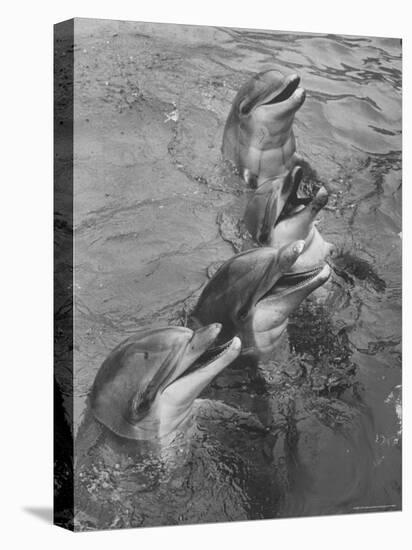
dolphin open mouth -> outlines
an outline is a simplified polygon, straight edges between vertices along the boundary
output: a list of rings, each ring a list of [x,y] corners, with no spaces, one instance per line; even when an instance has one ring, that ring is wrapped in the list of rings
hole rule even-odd
[[[293,273],[288,273],[283,275],[277,282],[275,286],[278,293],[292,288],[296,289],[305,287],[317,277],[321,272],[324,266],[319,266],[305,272]]]
[[[311,196],[300,196],[298,194],[302,176],[301,171],[294,181],[292,187],[287,196],[282,209],[276,219],[272,220],[272,227],[276,227],[279,223],[296,215],[304,210],[311,210],[313,214],[313,217],[328,203],[328,193],[325,187],[321,187]]]
[[[265,211],[259,234],[256,235],[257,240],[264,245],[269,238],[272,231],[282,222],[296,215],[303,210],[312,208],[314,213],[317,207],[318,211],[326,204],[328,197],[326,190],[321,188],[321,196],[312,198],[307,196],[302,197],[297,195],[303,175],[303,170],[299,166],[285,176],[279,188],[276,179],[273,183],[273,188],[271,182],[267,182],[268,190],[263,192],[263,196],[267,193]],[[265,186],[266,185],[262,185],[262,190]]]
[[[290,218],[308,206],[312,200],[312,198],[307,196],[303,197],[298,197],[297,191],[293,191],[288,197],[279,216],[275,221],[274,226],[286,219]]]
[[[218,359],[224,356],[229,350],[235,338],[233,338],[225,343],[210,348],[206,350],[186,372],[185,375],[198,370],[207,366]]]
[[[271,94],[264,100],[259,103],[259,106],[266,105],[272,105],[280,103],[287,100],[291,97],[298,87],[300,82],[300,77],[296,75],[291,78],[285,82],[285,84],[281,90],[282,91],[276,90],[276,92]]]
[[[271,289],[260,298],[259,302],[269,298],[284,296],[302,289],[307,289],[311,287],[316,288],[325,282],[330,277],[330,269],[327,263],[324,264],[303,272],[291,273],[287,273],[281,276],[276,282]]]
[[[232,348],[235,338],[233,338],[226,343],[216,346],[212,346],[207,349],[196,359],[194,363],[187,368],[184,372],[179,374],[176,378],[172,377],[172,378],[164,389],[176,382],[180,381],[189,375],[195,372],[200,371],[205,368],[219,359],[223,358]]]
[[[251,98],[243,98],[239,105],[239,112],[243,115],[249,115],[251,111],[260,107],[279,104],[291,98],[298,87],[300,82],[300,77],[295,74],[283,79],[283,80],[280,86],[278,80],[267,85],[262,92]]]
[[[306,196],[298,196],[299,189],[302,179],[302,173],[300,169],[298,174],[295,178],[293,182],[292,186],[287,196],[282,209],[278,217],[275,221],[274,225],[276,225],[280,222],[286,219],[291,217],[299,211],[308,206],[312,199],[312,197]]]

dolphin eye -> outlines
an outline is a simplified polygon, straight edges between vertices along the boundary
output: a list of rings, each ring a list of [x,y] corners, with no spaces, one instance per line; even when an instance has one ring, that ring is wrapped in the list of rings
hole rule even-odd
[[[239,111],[241,115],[248,115],[249,113],[249,106],[247,102],[248,101],[242,101],[240,105],[239,106]]]
[[[247,310],[243,309],[241,309],[237,314],[238,319],[242,321],[244,321],[247,317]]]
[[[144,398],[140,403],[139,402],[135,408],[135,412],[139,414],[141,414],[147,411],[150,407],[150,400],[146,398]]]
[[[148,359],[149,357],[149,353],[148,352],[144,352],[144,359]]]
[[[145,417],[148,413],[150,409],[151,405],[151,399],[146,394],[142,394],[137,396],[132,400],[130,410],[129,417],[132,422],[136,422],[140,420]]]
[[[259,244],[263,245],[267,242],[268,238],[268,231],[265,227],[265,230],[264,228],[258,237],[258,240]]]

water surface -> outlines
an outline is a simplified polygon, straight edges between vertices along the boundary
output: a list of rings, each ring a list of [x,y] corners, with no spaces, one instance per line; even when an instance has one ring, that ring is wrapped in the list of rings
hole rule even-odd
[[[98,368],[111,349],[141,326],[155,322],[184,324],[200,291],[214,267],[233,255],[241,235],[239,225],[248,190],[221,162],[220,151],[224,122],[239,86],[254,73],[271,68],[298,73],[308,96],[295,121],[298,152],[307,160],[307,181],[325,184],[331,193],[329,204],[320,215],[319,229],[338,249],[332,280],[293,315],[285,340],[271,361],[264,364],[236,366],[218,378],[206,395],[243,410],[248,422],[238,419],[231,409],[217,407],[217,414],[204,413],[191,436],[191,457],[169,477],[159,475],[160,465],[148,459],[151,484],[136,481],[136,472],[119,480],[115,459],[96,462],[81,485],[77,524],[79,528],[113,527],[401,509],[401,45],[398,39],[288,33],[79,19],[75,22],[74,219],[75,243],[75,433],[85,420],[88,394]],[[264,426],[252,430],[250,422]]]

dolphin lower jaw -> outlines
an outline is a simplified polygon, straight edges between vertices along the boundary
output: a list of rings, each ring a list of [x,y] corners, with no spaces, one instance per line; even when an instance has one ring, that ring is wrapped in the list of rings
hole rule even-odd
[[[300,78],[296,73],[284,78],[281,84],[277,81],[268,86],[266,90],[248,103],[243,101],[239,105],[239,110],[240,114],[246,115],[254,109],[256,109],[262,106],[278,105],[283,103],[291,98],[299,87]]]
[[[227,366],[239,355],[241,348],[241,340],[237,337],[233,337],[229,342],[205,353],[204,358],[206,362],[200,360],[200,365],[193,365],[189,372],[176,380],[163,392],[159,398],[159,437],[163,437],[180,428],[186,423],[192,414],[192,409],[193,403],[207,385]]]
[[[292,267],[291,272],[297,273],[308,270],[314,267],[321,265],[331,253],[333,247],[329,242],[325,241],[315,226],[314,225],[305,241],[305,247],[301,255]]]
[[[221,323],[211,323],[194,331],[191,338],[181,352],[172,373],[167,380],[167,383],[162,386],[161,391],[164,391],[168,387],[191,367],[197,360],[214,342],[218,336],[222,328]]]
[[[297,88],[293,95],[292,95],[286,103],[287,103],[287,109],[296,113],[300,108],[303,104],[306,98],[306,92],[304,88]]]
[[[196,331],[186,350],[186,356],[181,361],[186,364],[185,368],[180,368],[178,373],[168,385],[158,395],[155,409],[158,420],[159,438],[177,429],[191,414],[193,402],[216,375],[234,360],[239,353],[241,345],[238,338],[234,338],[225,344],[220,346],[210,347],[216,340],[223,326],[218,323],[213,323]]]
[[[185,410],[190,409],[194,401],[211,381],[216,376],[240,354],[241,342],[238,337],[234,337],[229,341],[222,345],[206,351],[199,359],[199,361],[190,367],[187,372],[177,379],[167,388],[162,393],[160,397],[161,403],[161,416],[167,418],[174,417],[179,418],[185,415]]]
[[[299,88],[300,78],[298,77],[286,83],[281,92],[273,93],[264,100],[260,102],[258,106],[265,106],[278,105],[282,104],[291,99]]]
[[[331,271],[329,265],[322,261],[322,265],[312,268],[307,271],[299,272],[291,272],[287,273],[281,278],[277,282],[274,295],[277,299],[281,299],[293,293],[304,290],[308,294],[313,290],[325,282],[329,278]],[[271,299],[270,295],[265,299]]]
[[[322,265],[304,272],[290,272],[279,278],[275,285],[259,300],[255,307],[257,312],[262,316],[271,314],[273,319],[278,319],[280,324],[289,316],[312,291],[326,282],[330,275],[331,271],[328,264],[324,263]]]
[[[247,325],[243,327],[242,348],[242,354],[254,354],[263,355],[273,351],[286,328],[289,316],[311,292],[323,284],[330,277],[330,267],[326,264],[303,275],[299,274],[289,274],[275,284],[274,288],[258,301]],[[297,282],[290,286],[286,284],[287,277]]]
[[[303,104],[305,97],[305,93],[303,89],[299,89],[290,99],[279,105],[263,105],[257,108],[250,116],[255,118],[255,122],[265,126],[269,135],[274,137],[281,134],[290,133],[297,113]]]

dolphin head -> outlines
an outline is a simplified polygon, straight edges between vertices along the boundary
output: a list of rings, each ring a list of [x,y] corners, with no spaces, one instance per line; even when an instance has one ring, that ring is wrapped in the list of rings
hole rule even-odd
[[[239,117],[258,116],[263,116],[266,118],[278,118],[282,115],[293,114],[300,108],[305,99],[305,93],[304,89],[299,87],[300,77],[296,74],[285,75],[277,70],[270,70],[265,72],[259,73],[247,82],[239,91],[234,103],[236,107]]]
[[[272,350],[286,327],[288,317],[311,292],[329,279],[330,269],[326,263],[314,269],[299,273],[292,273],[291,269],[301,253],[305,245],[304,241],[300,240],[280,249],[265,247],[249,250],[239,254],[225,262],[206,286],[203,291],[194,312],[194,317],[203,324],[213,322],[223,323],[222,333],[226,338],[235,335],[239,336],[242,342],[242,352],[262,354]]]
[[[193,402],[207,384],[239,354],[241,345],[238,338],[234,338],[226,345],[210,350],[221,330],[221,324],[214,323],[195,331],[182,327],[144,328],[115,348],[103,363],[96,376],[90,397],[91,408],[94,415],[98,420],[116,434],[129,439],[148,440],[162,438],[177,429],[189,415]]]
[[[322,238],[314,225],[315,220],[320,210],[327,204],[328,194],[325,187],[321,187],[313,198],[298,198],[298,189],[303,175],[301,167],[296,167],[291,171],[273,180],[266,182],[256,190],[246,209],[244,218],[245,224],[252,236],[258,244],[279,248],[298,240],[305,240],[305,246],[303,252],[293,267],[293,271],[300,271],[314,267],[324,260],[333,247]]]
[[[271,178],[279,175],[295,165],[297,160],[295,155],[296,147],[293,131],[294,116],[305,100],[305,90],[299,86],[300,78],[297,74],[285,75],[274,69],[254,75],[240,88],[233,101],[223,132],[222,153],[224,159],[231,162],[236,168],[243,179],[253,187],[260,185]]]

